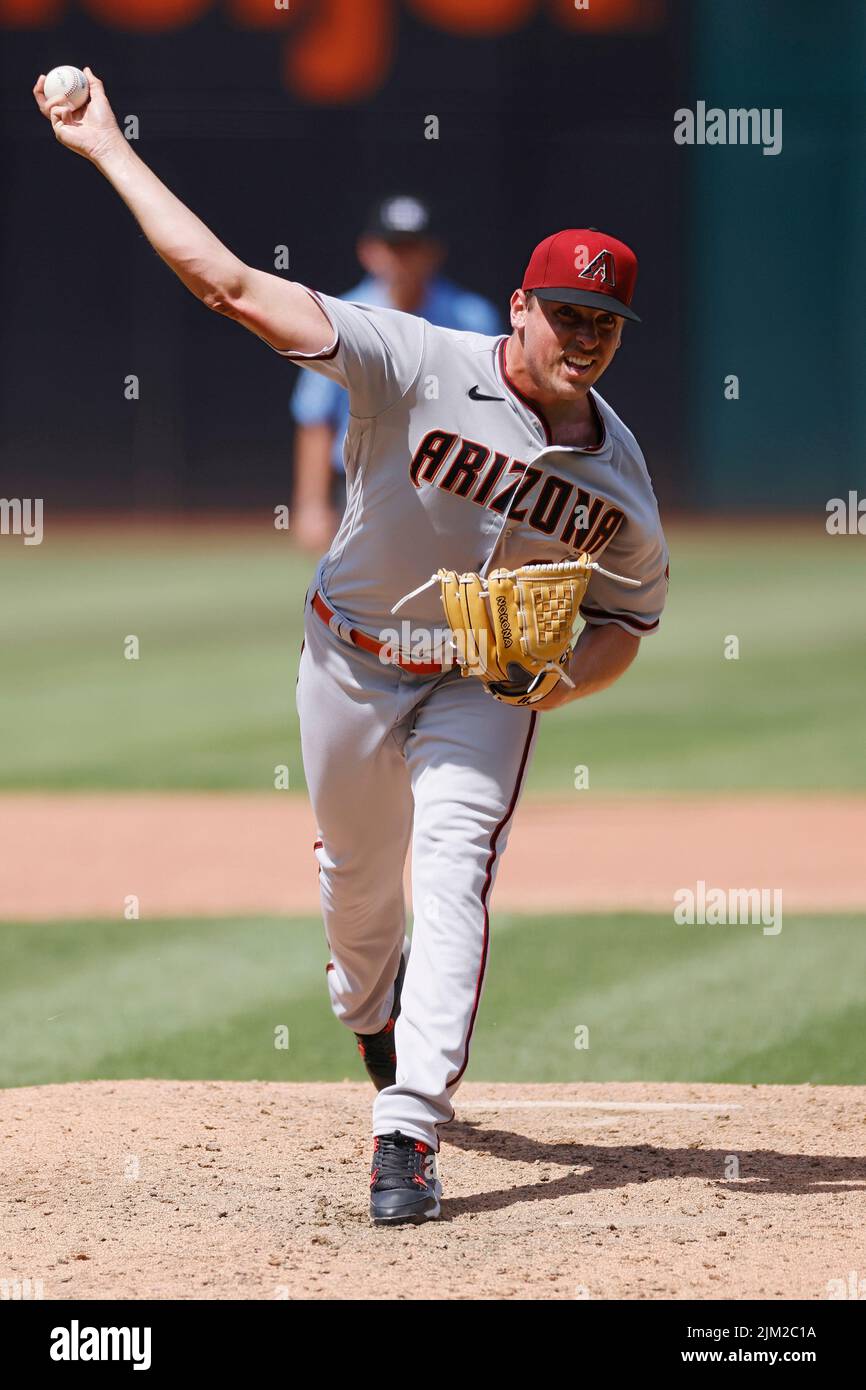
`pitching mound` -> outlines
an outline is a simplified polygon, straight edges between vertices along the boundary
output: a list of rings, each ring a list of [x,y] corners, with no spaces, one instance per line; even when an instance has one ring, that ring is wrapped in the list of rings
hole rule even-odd
[[[370,1088],[354,1084],[192,1083],[136,1081],[90,1083],[6,1091],[0,1100],[5,1161],[2,1278],[41,1280],[44,1298],[680,1298],[826,1298],[837,1281],[866,1278],[866,1164],[861,1157],[866,1129],[866,1088],[663,1085],[520,1086],[468,1084],[459,1091],[458,1119],[444,1134],[439,1166],[446,1191],[441,1221],[421,1228],[372,1229],[366,1217]]]

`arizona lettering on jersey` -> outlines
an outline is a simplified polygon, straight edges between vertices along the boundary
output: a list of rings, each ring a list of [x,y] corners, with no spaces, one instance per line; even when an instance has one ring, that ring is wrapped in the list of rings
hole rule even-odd
[[[554,535],[575,552],[600,553],[626,519],[623,511],[588,492],[572,480],[508,457],[476,441],[463,439],[453,432],[435,428],[423,438],[410,462],[409,476],[416,488],[428,483],[517,521],[525,521],[527,528],[549,537]]]
[[[332,377],[349,391],[351,417],[343,453],[348,487],[343,521],[315,581],[333,607],[351,624],[374,634],[391,623],[390,607],[441,567],[463,571],[573,558],[576,552],[606,553],[605,567],[642,582],[633,590],[594,573],[581,612],[589,623],[613,622],[640,635],[656,629],[666,598],[668,554],[647,469],[634,437],[596,390],[591,396],[603,428],[603,442],[593,450],[552,445],[546,420],[508,379],[504,339],[439,328],[407,313],[315,295],[334,327],[334,341],[319,354],[282,353],[298,364]],[[445,629],[439,596],[430,588],[400,611],[411,627]]]

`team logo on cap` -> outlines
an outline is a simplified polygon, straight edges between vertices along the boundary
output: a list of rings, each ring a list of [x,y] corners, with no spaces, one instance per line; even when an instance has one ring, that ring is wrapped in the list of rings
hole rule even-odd
[[[578,279],[588,279],[597,281],[613,289],[616,284],[615,261],[613,255],[607,250],[602,250],[581,270]]]

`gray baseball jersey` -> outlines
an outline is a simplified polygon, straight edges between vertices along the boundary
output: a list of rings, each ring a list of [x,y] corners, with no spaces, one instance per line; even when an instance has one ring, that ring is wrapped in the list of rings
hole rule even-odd
[[[666,592],[667,552],[645,463],[632,435],[598,394],[592,396],[604,435],[596,450],[552,446],[544,419],[507,379],[504,339],[441,329],[407,314],[317,295],[335,330],[332,344],[318,355],[284,354],[334,378],[349,390],[351,422],[344,448],[349,497],[340,529],[306,598],[304,643],[297,684],[304,770],[319,832],[314,846],[329,955],[326,975],[333,1012],[362,1037],[390,1026],[401,952],[408,955],[400,1012],[394,1030],[396,1081],[377,1092],[373,1109],[373,1133],[400,1131],[439,1149],[439,1128],[453,1117],[452,1097],[464,1073],[488,961],[490,898],[537,737],[538,711],[493,701],[479,680],[462,677],[454,665],[444,673],[405,671],[348,641],[342,621],[377,640],[394,629],[391,607],[441,567],[466,571],[604,553],[604,567],[642,582],[635,590],[593,573],[582,610],[588,623],[616,623],[632,633],[650,633],[658,624]],[[437,585],[411,597],[399,615],[411,656],[445,625]],[[411,843],[413,928],[409,946],[402,869]],[[334,614],[326,622],[312,604],[318,589]]]
[[[348,493],[343,521],[317,578],[331,605],[352,624],[374,634],[392,625],[391,606],[441,567],[462,571],[570,559],[587,550],[609,570],[641,581],[639,589],[627,588],[595,572],[590,582],[581,613],[590,624],[614,622],[641,636],[657,628],[666,596],[668,555],[649,475],[635,438],[597,391],[591,394],[603,427],[603,442],[593,450],[552,445],[546,420],[509,380],[505,363],[505,339],[439,328],[411,315],[316,294],[335,329],[334,342],[318,355],[282,354],[337,381],[349,391],[351,418],[344,450]],[[401,618],[426,631],[445,625],[438,591],[431,587],[401,610]]]

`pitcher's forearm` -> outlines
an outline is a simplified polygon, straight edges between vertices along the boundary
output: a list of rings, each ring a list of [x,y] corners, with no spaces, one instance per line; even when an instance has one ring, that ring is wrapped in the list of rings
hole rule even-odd
[[[59,143],[94,164],[109,181],[132,212],[153,248],[183,283],[207,307],[234,320],[280,351],[316,355],[334,345],[335,333],[323,308],[303,286],[247,265],[231,252],[208,227],[177,198],[135,153],[123,135],[112,110],[101,79],[88,66],[83,70],[89,84],[89,100],[75,109],[61,95],[45,98],[45,75],[39,77],[32,91],[39,111],[48,120]]]
[[[574,689],[563,691],[565,702],[584,697],[606,689],[622,676],[635,659],[640,645],[640,639],[614,624],[598,626],[587,625],[578,638],[570,666],[570,674],[574,682]]]
[[[122,136],[93,161],[130,209],[148,240],[160,256],[195,296],[216,310],[240,296],[246,267],[210,230],[156,175]]]
[[[622,676],[636,657],[641,640],[614,624],[598,626],[587,625],[580,634],[570,664],[569,672],[575,687],[561,689],[563,703],[597,693],[607,688]]]
[[[549,694],[533,706],[538,711],[551,710],[606,689],[622,676],[636,657],[641,640],[614,624],[599,626],[587,625],[580,634],[569,664],[570,685],[561,679]]]

